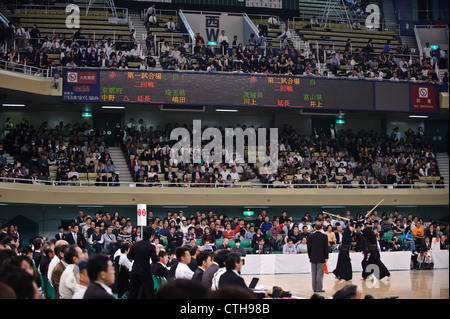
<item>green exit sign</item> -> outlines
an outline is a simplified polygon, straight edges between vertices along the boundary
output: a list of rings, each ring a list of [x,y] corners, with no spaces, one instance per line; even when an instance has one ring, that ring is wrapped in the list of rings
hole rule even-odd
[[[90,112],[82,112],[81,115],[81,117],[86,118],[92,118],[92,113]]]
[[[254,211],[246,210],[248,211],[243,211],[243,216],[247,217],[251,217],[254,216],[255,212]]]

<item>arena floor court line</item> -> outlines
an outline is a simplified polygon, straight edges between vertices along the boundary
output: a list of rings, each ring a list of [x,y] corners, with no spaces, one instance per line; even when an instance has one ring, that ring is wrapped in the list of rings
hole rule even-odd
[[[325,292],[319,294],[325,297],[332,297],[334,293],[343,287],[348,284],[356,285],[361,293],[361,299],[367,295],[371,295],[375,298],[384,298],[396,296],[400,299],[449,299],[449,269],[439,269],[436,270],[391,271],[390,283],[384,279],[379,283],[379,287],[371,287],[370,283],[366,283],[360,279],[362,274],[354,272],[352,281],[338,281],[332,273],[328,275],[324,274],[324,280],[323,285]],[[258,285],[263,285],[265,289],[271,290],[273,286],[278,286],[282,288],[286,291],[290,291],[293,296],[309,299],[313,293],[311,287],[311,274],[279,274],[277,275],[242,275],[248,286],[254,276],[260,278]]]

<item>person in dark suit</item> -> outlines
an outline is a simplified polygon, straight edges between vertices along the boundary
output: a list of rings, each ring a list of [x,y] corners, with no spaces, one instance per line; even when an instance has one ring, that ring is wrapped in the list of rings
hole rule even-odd
[[[131,249],[127,255],[130,260],[135,260],[132,268],[130,285],[128,295],[128,299],[149,299],[154,298],[154,287],[151,269],[149,261],[151,259],[153,263],[158,263],[158,258],[159,248],[152,244],[152,241],[155,235],[155,229],[149,225],[143,228],[143,240],[139,241],[132,245]]]
[[[248,288],[243,278],[239,275],[242,265],[242,260],[240,254],[236,253],[229,253],[226,259],[226,272],[220,276],[219,283],[219,288],[225,286],[229,285],[238,286],[244,288]]]
[[[217,247],[217,250],[222,250],[226,249],[227,250],[231,250],[231,247],[229,246],[229,242],[228,238],[224,238],[223,241],[223,243]]]
[[[169,165],[167,173],[166,171],[165,174],[165,180],[168,181],[172,181],[175,176],[176,176],[175,172],[172,171],[172,167],[170,166]]]
[[[424,240],[421,245],[420,250],[421,251],[427,251],[431,249],[431,246],[430,237],[426,236],[425,238],[424,236]]]
[[[210,266],[212,262],[212,258],[211,253],[206,251],[202,251],[197,255],[196,260],[199,266],[195,271],[193,276],[192,279],[197,281],[201,283],[202,281],[203,275],[206,269]]]
[[[35,238],[33,241],[33,245],[34,249],[33,253],[33,257],[32,257],[37,268],[39,267],[43,254],[41,250],[42,249],[43,241],[41,238]]]
[[[253,250],[253,254],[268,254],[267,248],[264,246],[265,240],[262,238],[260,238],[258,242],[254,245]]]
[[[116,187],[120,186],[119,181],[119,177],[116,172],[112,172],[112,176],[108,178],[107,183],[108,181],[108,185],[112,187]]]
[[[1,227],[0,236],[0,241],[4,239],[8,234],[8,226],[5,224],[4,223]]]
[[[88,260],[87,265],[87,271],[90,283],[84,295],[83,299],[115,299],[113,295],[110,286],[114,285],[115,277],[115,270],[113,265],[109,258],[102,253],[92,255]]]
[[[71,232],[66,235],[65,234],[65,239],[68,243],[70,245],[76,245],[82,249],[88,249],[88,245],[87,241],[84,236],[80,231],[79,233],[79,227],[76,223],[72,223],[71,228]]]
[[[314,292],[324,292],[323,287],[323,280],[324,266],[328,260],[329,252],[328,240],[328,236],[321,232],[322,228],[322,223],[316,222],[314,226],[315,231],[309,235],[307,244],[307,248],[308,256],[310,260],[311,264],[312,286]]]
[[[51,261],[54,257],[55,255],[54,250],[54,246],[55,246],[52,242],[48,241],[47,241],[43,243],[42,251],[43,255],[40,262],[39,268],[40,272],[45,279],[43,280],[48,280],[47,276],[48,274],[48,268]]]
[[[152,271],[153,275],[161,278],[161,277],[167,280],[169,271],[168,267],[167,269],[168,256],[167,252],[163,251],[160,251],[158,255],[159,261],[158,263],[154,264],[152,264]]]
[[[153,166],[152,167],[154,168],[154,172],[156,172],[158,174],[165,174],[166,172],[164,167],[162,163],[158,160],[156,160],[156,164]]]

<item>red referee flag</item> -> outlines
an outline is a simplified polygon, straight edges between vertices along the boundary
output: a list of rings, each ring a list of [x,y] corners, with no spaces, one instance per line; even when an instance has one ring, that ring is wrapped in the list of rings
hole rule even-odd
[[[326,262],[323,269],[324,271],[328,276],[329,273]]]

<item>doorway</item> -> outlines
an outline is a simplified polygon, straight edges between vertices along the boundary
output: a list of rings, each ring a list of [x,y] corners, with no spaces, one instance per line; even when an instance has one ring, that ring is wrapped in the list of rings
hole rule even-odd
[[[115,127],[118,122],[122,127],[122,116],[121,112],[107,112],[109,113],[101,112],[93,113],[93,130],[102,129],[106,132],[105,136],[105,140],[108,146],[115,146]]]

